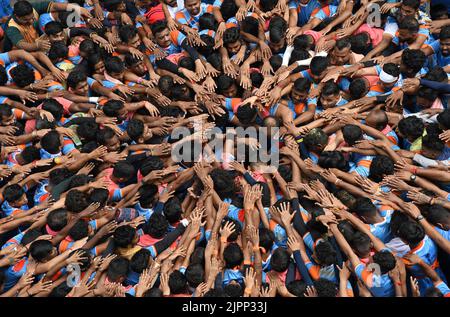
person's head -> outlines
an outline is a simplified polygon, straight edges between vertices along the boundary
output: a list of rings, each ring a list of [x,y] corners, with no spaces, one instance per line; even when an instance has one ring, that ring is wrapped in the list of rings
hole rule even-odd
[[[363,132],[361,128],[359,126],[351,124],[347,124],[349,125],[345,125],[342,129],[342,133],[345,141],[348,145],[353,146],[357,143],[355,142],[362,140],[363,136]]]
[[[383,155],[378,155],[373,158],[373,159],[369,169],[369,178],[374,181],[377,182],[381,182],[384,177],[390,175],[394,174],[394,162],[390,157]]]
[[[118,256],[111,261],[107,269],[106,275],[108,279],[108,281],[118,283],[122,283],[126,278],[129,272],[129,260],[123,257]]]
[[[223,288],[224,296],[224,297],[228,297],[235,298],[242,297],[244,291],[242,286],[235,280],[233,280]]]
[[[0,85],[4,86],[4,84],[5,86],[8,80],[8,76],[6,70],[4,66],[0,65]]]
[[[39,263],[45,263],[49,261],[57,255],[57,251],[56,249],[49,240],[38,240],[33,242],[32,242],[29,249],[31,257]]]
[[[294,280],[290,282],[286,285],[286,286],[289,292],[294,295],[298,297],[304,297],[307,287],[307,285],[304,281],[298,280]]]
[[[445,130],[450,129],[450,109],[445,109],[444,111],[437,115],[437,121],[439,125],[439,127],[443,130]]]
[[[311,77],[313,78],[314,82],[319,82],[325,77],[327,68],[329,64],[329,62],[327,58],[322,56],[315,56],[311,61],[310,65]]]
[[[280,273],[284,272],[288,269],[290,261],[290,256],[287,250],[283,248],[277,248],[272,254],[270,262],[270,266],[275,272],[279,272]]]
[[[119,30],[119,36],[122,42],[129,47],[135,48],[139,48],[140,44],[141,46],[141,41],[138,34],[136,27],[131,25],[123,25]]]
[[[215,19],[213,14],[209,13],[205,13],[201,15],[199,19],[199,30],[211,30],[215,31],[217,28],[217,22]],[[222,5],[223,7],[223,4],[226,2],[223,2]]]
[[[58,131],[53,130],[44,135],[40,142],[42,148],[46,151],[51,154],[56,154],[60,152],[62,145],[61,135],[57,132]]]
[[[135,253],[132,257],[130,261],[130,269],[135,272],[137,273],[141,273],[148,267],[150,263],[151,255],[150,251],[144,248],[142,248],[142,249]]]
[[[342,153],[343,152],[337,151],[324,151],[319,155],[318,165],[323,168],[336,168],[343,171],[348,171],[349,169],[349,164]]]
[[[135,141],[135,142],[140,144],[144,143],[149,140],[152,136],[151,130],[142,121],[137,119],[134,119],[129,121],[127,128],[127,133],[131,140]]]
[[[92,255],[91,254],[88,250],[83,249],[79,249],[77,250],[73,250],[73,251],[69,253],[69,257],[73,256],[75,253],[79,253],[80,254],[82,258],[79,262],[79,265],[81,272],[86,272],[89,267],[90,267],[92,259]]]
[[[238,91],[238,87],[235,80],[232,78],[224,74],[223,74],[218,77],[216,81],[217,85],[217,92],[228,98],[233,98],[237,96]]]
[[[185,9],[186,9],[191,16],[196,16],[200,13],[201,1],[199,0],[184,0]]]
[[[438,92],[435,90],[427,87],[421,86],[423,87],[420,87],[417,93],[416,104],[422,109],[427,109],[431,108],[438,97]]]
[[[410,117],[403,118],[399,121],[398,126],[397,133],[400,137],[405,138],[410,142],[414,142],[415,140],[423,135],[424,130],[425,126],[422,120],[419,118],[415,116],[408,116]]]
[[[87,60],[88,65],[91,73],[94,74],[103,75],[105,70],[105,64],[103,59],[101,55],[97,53],[93,53],[92,55],[88,55]],[[87,42],[85,41],[81,43]]]
[[[80,43],[79,50],[80,57],[85,58],[87,58],[89,63],[91,63],[96,60],[101,60],[101,56],[98,51],[98,46],[90,39],[85,39]],[[91,61],[91,56],[92,56],[95,55],[93,59]]]
[[[276,54],[282,51],[286,44],[285,40],[285,36],[287,28],[287,23],[282,17],[278,16],[274,16],[270,21],[269,26],[269,46],[274,54]]]
[[[373,222],[373,218],[377,215],[377,209],[376,207],[369,198],[363,197],[361,197],[356,199],[355,203],[350,211],[356,214],[367,223],[371,223]]]
[[[1,104],[0,107],[0,122],[2,126],[6,126],[13,125],[15,121],[14,112],[13,114],[12,108],[10,105],[6,104]]]
[[[443,56],[449,56],[450,54],[450,26],[446,26],[442,28],[439,34],[439,39],[441,52]]]
[[[222,14],[222,18],[226,21],[231,18],[235,17],[236,14],[238,10],[238,6],[236,5],[235,1],[231,0],[224,0],[220,6],[220,13]]]
[[[12,207],[16,207],[18,208],[23,206],[27,204],[28,200],[25,192],[23,188],[18,184],[14,184],[6,186],[3,192],[3,199]]]
[[[430,16],[433,21],[438,20],[443,20],[448,19],[448,10],[446,5],[442,3],[440,3],[438,4],[432,5],[430,9]]]
[[[143,60],[141,60],[135,57],[129,53],[125,53],[125,63],[127,68],[132,72],[140,77],[145,76],[148,70]]]
[[[248,33],[254,36],[258,36],[259,24],[258,20],[255,17],[251,16],[246,16],[241,22],[240,27],[243,32]]]
[[[54,64],[58,63],[62,61],[68,57],[69,50],[65,43],[63,42],[53,42],[51,46],[47,54],[47,55],[52,62]]]
[[[356,231],[352,236],[350,241],[349,241],[352,248],[355,252],[359,258],[368,258],[370,255],[372,244],[369,236],[366,234],[359,231]]]
[[[64,108],[61,103],[59,103],[56,99],[50,98],[49,99],[45,99],[42,104],[42,109],[51,113],[56,121],[58,121],[63,117],[64,113]]]
[[[417,37],[417,36],[419,29],[419,23],[416,18],[412,16],[408,16],[401,20],[402,21],[398,23],[399,30],[398,28],[398,37],[401,43],[402,42],[410,43],[414,42]]]
[[[72,189],[67,193],[65,201],[65,207],[69,212],[78,213],[85,209],[89,206],[89,203],[88,198],[89,198],[88,194],[77,189]]]
[[[83,72],[79,70],[72,70],[74,71],[70,72],[67,78],[67,86],[69,91],[77,95],[82,96],[87,96],[89,91],[89,87],[87,81],[87,75]]]
[[[242,228],[240,222],[235,219],[229,218],[231,217],[226,216],[223,220],[221,224],[221,228],[223,228],[226,224],[227,223],[232,223],[234,226],[234,232],[228,237],[227,241],[230,242],[235,242],[239,237],[242,231]]]
[[[53,187],[59,184],[63,181],[71,176],[72,176],[71,172],[65,167],[61,168],[58,168],[51,171],[48,178],[50,187]]]
[[[274,233],[270,230],[266,228],[261,228],[260,230],[259,228],[260,247],[264,248],[263,253],[267,253],[270,252],[273,246],[275,239]]]
[[[112,175],[118,182],[126,182],[136,174],[136,170],[132,164],[125,161],[119,161],[119,162],[115,164]]]
[[[186,268],[185,275],[189,286],[193,288],[195,288],[201,283],[204,281],[205,272],[204,271],[203,265],[199,263],[195,263],[197,264],[191,264]]]
[[[377,252],[373,255],[372,259],[374,263],[379,265],[380,271],[381,274],[385,274],[387,273],[396,267],[396,261],[395,257],[391,252],[386,250],[382,250],[382,251]]]
[[[144,232],[154,238],[161,238],[166,234],[168,229],[169,223],[165,217],[161,214],[155,213],[153,213],[150,217],[148,221],[144,226],[143,228]]]
[[[217,168],[212,170],[210,174],[214,184],[214,188],[217,193],[222,200],[226,198],[233,198],[236,192],[235,187],[234,181],[230,173],[231,172]]]
[[[376,109],[369,112],[365,120],[367,125],[380,131],[381,131],[386,128],[386,127],[388,123],[388,118],[386,112],[382,110]]]
[[[80,240],[88,236],[89,234],[89,224],[85,221],[80,219],[80,220],[76,222],[74,226],[69,230],[69,236],[75,241]]]
[[[338,190],[335,194],[335,195],[343,204],[349,208],[350,208],[355,204],[356,200],[356,198],[347,191],[345,190]]]
[[[418,10],[420,5],[420,0],[403,0],[398,11],[397,12],[397,21],[400,22],[405,18],[408,17],[414,17]]]
[[[336,44],[330,55],[330,64],[332,65],[341,66],[347,64],[350,59],[352,51],[351,50],[351,45],[350,41],[348,37],[346,37],[336,41]]]
[[[224,250],[223,255],[224,260],[226,269],[235,269],[240,266],[243,260],[243,253],[240,247],[237,243],[231,243],[226,246]]]
[[[361,98],[365,96],[369,91],[370,87],[370,84],[366,78],[357,78],[351,81],[349,88],[349,92],[352,100],[356,100]]]
[[[301,102],[305,102],[307,100],[309,91],[311,84],[311,83],[308,79],[304,78],[299,78],[294,82],[293,87],[290,96],[294,104],[297,104]]]
[[[318,153],[322,152],[325,147],[328,143],[328,136],[322,129],[318,128],[315,128],[308,132],[308,133],[304,138],[303,142],[307,149],[314,152],[318,152]]]
[[[293,43],[294,49],[295,50],[304,50],[306,51],[311,50],[314,44],[314,38],[310,35],[303,34],[296,37],[295,38]]]
[[[125,66],[124,63],[119,57],[115,56],[112,57],[108,58],[105,62],[105,69],[108,75],[109,75],[115,79],[122,81],[125,70]]]
[[[33,24],[35,20],[35,18],[32,5],[27,1],[22,1],[22,0],[15,3],[13,8],[13,12],[14,18],[17,22],[17,23],[21,25],[28,26]]]
[[[236,116],[243,125],[248,125],[255,121],[257,114],[256,108],[253,107],[249,104],[245,104],[243,105],[242,105],[237,109]]]
[[[109,127],[104,127],[104,128],[98,131],[97,138],[97,142],[101,145],[102,145],[106,146],[109,152],[114,152],[119,150],[121,146],[121,143],[117,135],[114,131],[114,130]]]
[[[337,295],[337,289],[335,283],[329,280],[323,278],[319,278],[318,280],[313,281],[314,287],[317,291],[318,297],[336,297]]]
[[[372,42],[370,36],[367,32],[362,32],[357,34],[350,37],[351,50],[355,53],[365,55],[372,50]]]
[[[320,98],[319,100],[324,110],[325,109],[331,108],[335,107],[339,100],[340,96],[340,90],[338,85],[332,81],[327,81],[329,82],[326,82],[321,91]]]
[[[129,225],[118,226],[113,235],[113,237],[114,243],[116,247],[124,248],[128,248],[132,247],[136,244],[138,240],[138,236],[135,229]]]
[[[182,212],[182,208],[180,200],[176,197],[174,197],[170,199],[164,204],[163,212],[166,218],[170,224],[174,224],[181,220]]]
[[[383,65],[382,71],[380,74],[380,85],[384,88],[385,92],[390,90],[394,87],[398,80],[400,73],[400,69],[398,65],[391,63],[387,63]]]
[[[312,256],[317,262],[319,264],[323,266],[329,266],[337,263],[337,255],[336,251],[331,243],[327,241],[323,241],[323,242],[318,243],[315,248]]]
[[[24,165],[28,164],[40,159],[40,152],[38,148],[36,146],[30,145],[31,146],[27,146],[20,154],[21,160],[23,161]],[[17,161],[17,157],[16,155],[16,159]]]
[[[65,38],[63,30],[64,29],[62,24],[60,23],[62,22],[54,21],[50,21],[45,25],[44,30],[45,34],[47,35],[50,42],[52,44],[56,42],[61,42],[65,40]]]
[[[231,27],[231,28],[226,29],[223,35],[223,44],[224,46],[227,50],[229,55],[232,56],[236,54],[241,48],[242,44],[241,38],[239,30],[235,27]]]
[[[168,282],[171,294],[177,295],[178,294],[183,294],[187,292],[187,280],[185,275],[178,270],[175,270],[170,274]],[[191,0],[186,0],[189,1]]]
[[[58,232],[64,228],[67,224],[68,219],[68,215],[67,210],[61,208],[52,211],[48,214],[47,219],[47,224],[50,229],[55,232]]]
[[[422,145],[421,154],[426,157],[435,160],[441,155],[445,148],[445,144],[441,139],[440,140],[438,135],[428,134],[422,138]]]
[[[19,65],[13,68],[10,72],[11,77],[13,82],[20,88],[23,88],[35,82],[35,75],[34,70],[30,67],[24,64],[19,64]]]
[[[422,226],[416,222],[410,221],[402,223],[401,223],[398,228],[397,235],[403,242],[407,244],[411,247],[415,247],[417,245],[423,240],[425,236],[425,232]]]
[[[156,43],[163,48],[169,47],[171,43],[171,39],[169,30],[165,21],[158,21],[151,25],[151,30],[153,35],[154,35]]]
[[[89,203],[99,203],[101,207],[105,207],[105,206],[109,199],[109,192],[107,189],[103,188],[95,188],[90,192],[89,197]]]
[[[426,57],[424,52],[420,50],[406,48],[403,52],[401,58],[400,71],[408,78],[414,78],[415,76],[420,70],[423,66],[426,60]]]
[[[447,231],[450,230],[450,212],[445,208],[439,205],[430,205],[425,215],[426,219],[432,224],[442,229]]]

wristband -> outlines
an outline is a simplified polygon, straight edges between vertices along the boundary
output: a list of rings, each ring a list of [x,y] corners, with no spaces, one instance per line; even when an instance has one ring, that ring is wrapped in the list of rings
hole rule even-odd
[[[417,173],[418,167],[414,166],[411,168],[411,172],[416,175]]]
[[[144,81],[143,80],[141,77],[139,77],[136,82],[140,84]]]
[[[220,241],[223,243],[227,243],[228,242],[227,239],[228,238],[222,237],[221,236]]]
[[[434,197],[430,199],[429,203],[430,205],[434,205],[435,201],[435,198]]]
[[[339,179],[337,179],[334,184],[336,185],[342,180]]]
[[[97,105],[99,98],[100,97],[89,97],[88,99],[90,103],[96,103]]]
[[[420,215],[414,219],[418,222],[424,219],[425,218],[421,215]]]
[[[180,222],[182,223],[184,227],[187,227],[189,224],[189,220],[185,219],[182,219]]]

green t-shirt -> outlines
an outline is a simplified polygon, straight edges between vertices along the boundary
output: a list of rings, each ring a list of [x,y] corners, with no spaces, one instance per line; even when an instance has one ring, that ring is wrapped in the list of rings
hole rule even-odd
[[[10,51],[13,47],[17,45],[17,43],[24,39],[19,30],[15,27],[10,27],[8,26],[5,31],[5,35],[4,51]],[[34,9],[39,15],[48,12],[50,7],[51,1],[38,1],[40,2],[31,3]],[[33,23],[33,27],[39,32],[39,21],[37,20]],[[9,22],[8,19],[7,26]]]

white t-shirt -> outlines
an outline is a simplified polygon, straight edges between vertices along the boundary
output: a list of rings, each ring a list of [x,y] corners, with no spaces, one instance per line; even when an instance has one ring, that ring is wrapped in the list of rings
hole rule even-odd
[[[184,0],[177,0],[177,5],[176,7],[172,7],[168,5],[167,6],[169,12],[172,18],[175,18],[176,11],[177,12],[184,9]]]

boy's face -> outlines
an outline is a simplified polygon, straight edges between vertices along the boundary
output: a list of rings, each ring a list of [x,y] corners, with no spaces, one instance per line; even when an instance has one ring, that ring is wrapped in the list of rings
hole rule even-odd
[[[319,97],[322,105],[324,109],[332,108],[335,106],[339,99],[339,94],[336,95],[324,96]]]
[[[167,28],[162,31],[158,33],[156,33],[155,38],[158,45],[163,48],[170,46],[171,42],[169,28],[168,30]]]
[[[95,63],[94,70],[96,74],[103,74],[105,70],[105,66],[103,61],[99,61],[96,65]]]
[[[339,48],[334,48],[331,54],[330,64],[340,66],[347,64],[350,58],[350,54],[351,52],[350,48],[344,48],[341,50],[337,49]]]
[[[11,206],[16,207],[21,207],[27,204],[28,202],[27,196],[24,193],[20,198],[20,199],[12,203],[10,203]]]
[[[306,100],[308,96],[308,92],[304,92],[294,89],[292,89],[291,94],[291,98],[294,104],[296,104],[302,102]]]
[[[405,17],[413,16],[416,14],[416,10],[414,8],[407,6],[403,4],[402,4],[399,9],[397,17],[400,23]]]
[[[450,38],[446,39],[440,40],[440,44],[441,50],[443,56],[449,56],[450,54]]]
[[[143,76],[148,70],[143,61],[138,61],[137,63],[132,66],[131,67],[132,72],[139,76]]]
[[[193,16],[197,16],[200,12],[200,4],[201,4],[200,0],[185,0],[185,7],[189,14]]]
[[[50,35],[48,37],[51,44],[52,44],[56,42],[63,42],[64,40],[64,34],[62,31],[56,34]]]
[[[238,53],[241,48],[242,44],[239,40],[233,43],[230,43],[226,44],[226,48],[230,56],[232,56]]]
[[[138,48],[141,44],[141,41],[137,33],[136,36],[129,40],[127,44],[129,44],[127,45],[134,48]]]
[[[277,43],[273,42],[269,42],[269,47],[271,48],[272,52],[276,54],[280,52],[284,47],[285,45],[285,39],[283,38]]]
[[[26,26],[32,25],[35,19],[33,13],[30,14],[25,16],[19,17],[16,15],[14,15],[14,17],[18,24]]]
[[[119,150],[120,148],[120,141],[116,134],[111,139],[107,140],[106,141],[106,145],[108,152],[114,152]]]
[[[89,87],[87,81],[83,81],[77,84],[77,86],[73,90],[74,94],[82,96],[86,96],[88,95]]]
[[[230,87],[222,92],[223,95],[228,98],[232,98],[236,96],[237,92],[237,88],[236,84],[233,83]]]
[[[311,72],[311,76],[314,82],[319,83],[325,76],[327,71],[325,70],[318,75],[312,74]]]

